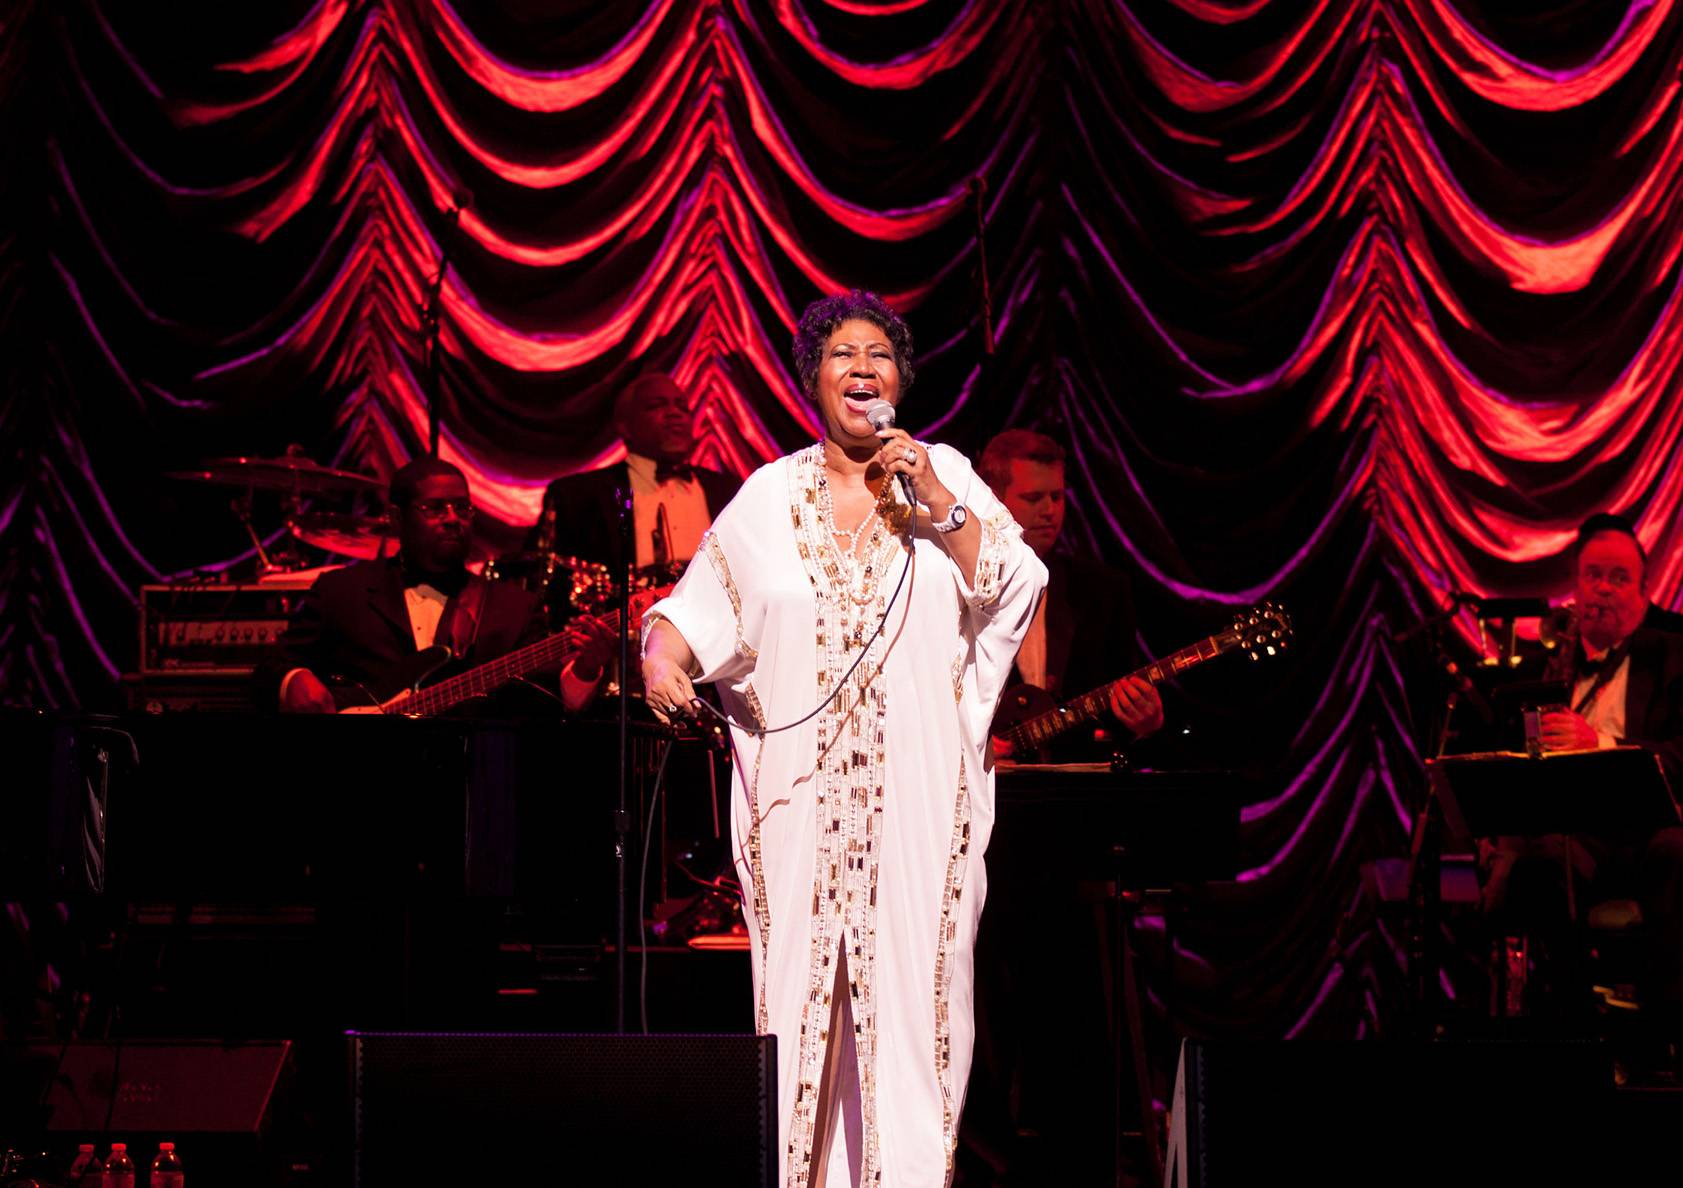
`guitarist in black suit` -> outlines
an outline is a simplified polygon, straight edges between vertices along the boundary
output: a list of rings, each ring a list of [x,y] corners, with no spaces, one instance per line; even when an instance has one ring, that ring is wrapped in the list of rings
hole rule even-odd
[[[620,528],[614,491],[629,484],[633,494],[637,567],[675,567],[691,559],[712,520],[737,491],[739,480],[723,473],[689,464],[695,443],[692,416],[687,396],[669,376],[649,372],[630,383],[615,400],[614,425],[626,444],[627,458],[622,463],[557,479],[545,491],[542,515],[529,541],[530,547],[620,567]]]
[[[511,583],[488,583],[465,569],[469,529],[475,511],[463,473],[450,464],[425,456],[398,470],[390,484],[390,504],[402,547],[395,558],[359,562],[323,573],[300,602],[270,658],[255,672],[257,703],[289,712],[330,713],[347,706],[365,706],[389,699],[418,678],[418,654],[433,644],[446,644],[464,667],[482,663],[547,634],[542,606],[537,596]]]
[[[958,1158],[986,1182],[1018,1182],[1041,1171],[1057,1182],[1096,1183],[1111,1177],[1110,1056],[1103,1043],[1039,1043],[1048,1019],[1056,1019],[1063,1035],[1099,1036],[1120,1017],[1106,990],[1108,924],[1078,901],[1079,878],[1055,861],[1012,870],[1014,895],[989,901],[976,946],[976,1053]],[[976,469],[1023,529],[1025,540],[1049,569],[1048,588],[1018,654],[1011,684],[1003,695],[996,730],[1006,721],[1017,697],[1035,686],[1028,716],[1113,682],[1143,663],[1133,639],[1134,619],[1126,575],[1100,563],[1055,552],[1065,515],[1065,453],[1054,440],[1038,433],[1013,428],[993,437],[978,457]],[[1121,743],[1157,733],[1163,724],[1163,703],[1154,685],[1135,678],[1111,697],[1109,732]],[[1091,724],[1056,739],[1043,757],[1057,761],[1108,760],[1116,745],[1096,739]],[[995,757],[1011,756],[1010,744],[995,734]],[[1021,1136],[1037,1132],[1040,1146],[1025,1144]]]
[[[1014,682],[1043,689],[1053,702],[1066,700],[1102,686],[1139,667],[1141,660],[1133,639],[1134,619],[1126,576],[1103,564],[1053,552],[1062,530],[1065,507],[1064,451],[1051,437],[1018,428],[995,436],[982,451],[976,469],[1024,529],[1024,539],[1048,567],[1050,579],[1046,594],[1017,657]],[[1136,677],[1120,685],[1110,697],[1111,712],[1127,733],[1123,741],[1140,739],[1159,731],[1163,724],[1163,705],[1155,686]],[[1077,742],[1059,747],[1060,759],[1072,752],[1094,752],[1094,747]],[[1004,757],[1002,740],[996,740],[996,755]],[[1003,703],[1009,706],[1014,695],[1008,688]]]

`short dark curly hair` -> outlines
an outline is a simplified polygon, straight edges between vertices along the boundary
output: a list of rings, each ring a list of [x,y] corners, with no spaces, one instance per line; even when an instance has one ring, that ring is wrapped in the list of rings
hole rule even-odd
[[[808,305],[800,318],[793,341],[794,362],[803,393],[810,399],[815,395],[817,375],[829,337],[844,322],[855,319],[865,320],[875,325],[887,335],[894,354],[902,396],[909,389],[914,379],[912,333],[904,320],[874,292],[856,290],[819,299]]]

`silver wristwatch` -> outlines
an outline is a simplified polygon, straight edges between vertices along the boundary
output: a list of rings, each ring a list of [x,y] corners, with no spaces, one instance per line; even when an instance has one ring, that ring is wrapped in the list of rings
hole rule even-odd
[[[932,523],[933,529],[940,533],[950,533],[963,527],[968,519],[968,511],[961,503],[956,503],[951,506],[945,519]]]

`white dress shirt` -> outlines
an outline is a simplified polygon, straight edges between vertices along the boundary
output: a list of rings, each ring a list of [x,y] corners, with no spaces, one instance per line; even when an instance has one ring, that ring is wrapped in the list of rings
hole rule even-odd
[[[698,479],[668,477],[662,483],[656,480],[657,463],[654,459],[631,453],[626,460],[632,494],[636,543],[636,566],[651,566],[659,561],[680,562],[692,559],[711,521],[704,491]],[[664,532],[664,556],[657,556],[655,537],[658,529]]]
[[[447,606],[449,595],[425,582],[404,589],[404,597],[417,650],[423,651],[432,646],[444,611]]]
[[[1599,747],[1606,748],[1618,745],[1626,736],[1626,705],[1630,660],[1628,653],[1621,662],[1614,674],[1599,690],[1592,701],[1580,713],[1597,734]],[[1594,673],[1578,678],[1573,687],[1572,698],[1575,707],[1594,685]],[[1593,664],[1598,664],[1607,655],[1607,650],[1592,654],[1586,646],[1584,655]]]

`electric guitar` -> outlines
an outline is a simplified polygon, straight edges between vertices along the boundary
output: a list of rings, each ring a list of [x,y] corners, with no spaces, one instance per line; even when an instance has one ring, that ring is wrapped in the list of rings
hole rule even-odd
[[[402,692],[376,705],[345,707],[339,714],[387,714],[414,717],[434,717],[470,700],[482,697],[533,672],[564,668],[583,648],[589,637],[577,623],[566,629],[467,670],[427,685],[422,685],[455,658],[448,646],[437,645],[418,653],[409,671],[411,678]],[[631,597],[630,613],[638,620],[647,609],[672,590],[671,585],[635,592]],[[588,619],[613,631],[619,630],[621,619],[618,611]]]
[[[1226,653],[1243,649],[1254,662],[1283,652],[1293,633],[1289,617],[1283,608],[1271,602],[1265,602],[1235,616],[1231,628],[1208,637],[1060,706],[1041,688],[1024,684],[1005,691],[990,734],[1009,743],[1014,755],[1037,750],[1059,736],[1083,724],[1097,720],[1108,712],[1112,689],[1137,676],[1155,685]]]

